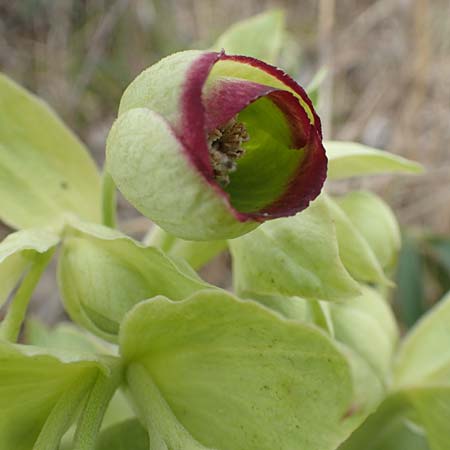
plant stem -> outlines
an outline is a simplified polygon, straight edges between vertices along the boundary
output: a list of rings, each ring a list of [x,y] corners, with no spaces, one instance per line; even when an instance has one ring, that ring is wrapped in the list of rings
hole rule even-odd
[[[168,447],[172,450],[211,450],[198,443],[179,422],[148,373],[143,365],[136,363],[132,363],[127,370],[127,382],[138,410],[145,423],[149,432],[150,444],[150,448],[156,450],[167,450]]]
[[[110,174],[105,170],[102,177],[102,223],[106,226],[112,228],[116,228],[116,189],[115,184]]]
[[[164,230],[155,224],[154,224],[145,237],[143,241],[145,245],[150,245],[159,248],[165,252],[169,252],[173,246],[177,238],[174,236],[168,233]]]
[[[185,259],[195,270],[200,268],[221,252],[227,248],[227,241],[191,241],[180,239],[168,233],[155,224],[144,239],[144,244],[155,246],[159,248],[171,256]]]
[[[102,423],[105,412],[113,395],[116,391],[121,381],[122,375],[122,369],[118,366],[114,366],[110,377],[105,376],[103,373],[99,373],[96,381],[87,399],[87,402],[78,423],[74,438],[72,450],[95,450],[97,435]]]
[[[28,272],[25,276],[22,282],[8,308],[6,316],[0,326],[0,338],[13,342],[17,341],[21,326],[25,318],[29,302],[37,284],[38,283],[54,252],[54,248],[42,254],[38,254],[32,264]]]

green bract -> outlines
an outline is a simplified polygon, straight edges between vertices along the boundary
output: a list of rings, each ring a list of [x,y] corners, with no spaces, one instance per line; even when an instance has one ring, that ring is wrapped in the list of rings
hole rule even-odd
[[[253,302],[244,302],[224,292],[199,292],[183,302],[173,302],[160,296],[136,306],[127,316],[122,326],[120,339],[122,355],[129,366],[127,373],[128,384],[141,417],[149,430],[151,448],[169,448],[173,450],[198,449],[244,450],[285,449],[332,450],[346,436],[354,419],[345,416],[353,400],[352,375],[346,358],[327,336],[315,327],[284,319]]]

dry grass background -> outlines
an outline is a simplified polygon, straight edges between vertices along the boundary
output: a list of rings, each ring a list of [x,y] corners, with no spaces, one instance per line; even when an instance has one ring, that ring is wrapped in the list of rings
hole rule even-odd
[[[439,233],[450,234],[450,4],[447,0],[214,0],[0,0],[0,69],[48,101],[89,147],[101,165],[103,158],[105,137],[114,118],[122,90],[140,71],[170,52],[191,47],[208,47],[223,30],[236,21],[272,7],[282,7],[287,13],[287,23],[291,38],[283,58],[289,71],[305,85],[320,66],[326,64],[330,69],[319,107],[327,137],[360,142],[392,151],[424,163],[428,173],[420,177],[381,177],[351,182],[337,189],[362,187],[376,190],[393,206],[403,227],[424,227]],[[121,200],[122,230],[135,235],[143,234],[149,222],[141,218]],[[52,284],[43,282],[39,294],[47,298],[56,296]],[[214,279],[215,273],[212,267],[209,276]]]

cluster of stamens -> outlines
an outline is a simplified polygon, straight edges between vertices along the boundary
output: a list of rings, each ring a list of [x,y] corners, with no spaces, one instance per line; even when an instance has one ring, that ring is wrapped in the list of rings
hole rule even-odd
[[[249,135],[243,123],[237,122],[234,118],[221,127],[214,129],[208,136],[208,147],[215,178],[221,186],[226,186],[230,183],[230,178],[229,174],[235,171],[237,166],[236,161],[244,154],[243,143],[249,141]]]

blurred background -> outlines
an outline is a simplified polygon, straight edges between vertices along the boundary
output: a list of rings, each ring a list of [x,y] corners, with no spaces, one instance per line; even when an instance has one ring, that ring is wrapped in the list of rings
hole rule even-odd
[[[404,231],[404,245],[397,276],[396,309],[402,322],[408,327],[450,287],[450,1],[444,0],[213,0],[0,0],[0,69],[47,101],[89,147],[100,165],[103,161],[105,138],[115,116],[122,92],[129,82],[142,70],[169,53],[188,48],[207,48],[232,23],[273,7],[285,9],[289,34],[280,65],[306,86],[320,67],[328,68],[318,105],[327,138],[356,141],[406,156],[423,164],[428,171],[421,177],[395,176],[367,178],[332,187],[338,192],[360,188],[374,190],[384,198],[395,211]],[[49,274],[39,286],[38,296],[43,299],[34,306],[47,322],[53,322],[60,316],[53,274]],[[150,224],[120,199],[121,230],[140,238]],[[224,268],[230,266],[226,254],[204,270],[203,275],[217,284],[227,285]],[[0,233],[4,235],[9,231],[3,226]]]

